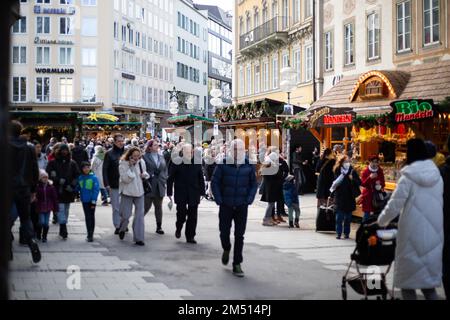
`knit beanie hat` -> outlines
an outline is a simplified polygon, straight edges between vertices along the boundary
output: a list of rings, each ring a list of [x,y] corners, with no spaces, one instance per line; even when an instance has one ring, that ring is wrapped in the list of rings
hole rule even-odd
[[[417,139],[412,139],[407,142],[407,159],[406,163],[409,165],[417,161],[421,161],[429,159],[428,151],[424,142],[422,139],[419,139],[415,138]]]

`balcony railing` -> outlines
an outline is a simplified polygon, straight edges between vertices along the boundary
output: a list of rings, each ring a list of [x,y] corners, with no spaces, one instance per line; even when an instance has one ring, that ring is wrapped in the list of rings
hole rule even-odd
[[[289,25],[289,17],[281,16],[277,16],[270,20],[257,27],[251,31],[247,33],[240,36],[240,50],[244,49],[258,42],[267,38],[276,33],[283,32],[287,32]]]

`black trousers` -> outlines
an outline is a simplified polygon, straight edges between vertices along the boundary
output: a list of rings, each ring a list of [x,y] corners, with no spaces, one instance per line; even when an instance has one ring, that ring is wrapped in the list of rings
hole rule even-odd
[[[16,209],[18,216],[20,220],[20,228],[19,230],[24,242],[30,245],[35,236],[30,214],[31,206],[31,195],[30,191],[27,187],[26,189],[17,190],[13,192],[13,197],[12,202]],[[12,227],[15,221],[11,221],[11,229]]]
[[[37,203],[36,201],[30,204],[30,215],[34,231],[37,232],[41,227],[39,221],[39,213],[37,209]]]
[[[246,205],[241,206],[237,207],[228,207],[221,204],[219,211],[219,221],[220,237],[223,249],[227,251],[231,250],[230,232],[233,220],[234,222],[234,234],[235,242],[233,256],[233,265],[237,265],[243,262],[243,256],[244,236],[246,228],[248,212],[248,206]]]
[[[176,228],[181,231],[185,222],[186,222],[186,227],[185,234],[187,240],[194,239],[196,232],[197,223],[198,215],[198,205],[190,205],[186,203],[177,203],[176,210],[177,208],[177,215]]]
[[[83,209],[85,217],[85,220],[88,238],[92,238],[94,233],[95,227],[95,208],[94,206],[93,208],[91,203],[83,203]]]
[[[284,208],[285,202],[284,204],[284,199],[281,199],[276,202],[276,216],[277,214],[280,218],[282,215],[286,215],[285,206]],[[273,219],[275,216],[275,208],[274,208],[272,214]]]

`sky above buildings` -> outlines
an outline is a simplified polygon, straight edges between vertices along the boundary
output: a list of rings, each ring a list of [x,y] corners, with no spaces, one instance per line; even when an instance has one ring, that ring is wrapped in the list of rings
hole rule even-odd
[[[233,10],[233,6],[234,0],[194,0],[194,3],[208,5],[216,5],[226,11],[231,11]]]

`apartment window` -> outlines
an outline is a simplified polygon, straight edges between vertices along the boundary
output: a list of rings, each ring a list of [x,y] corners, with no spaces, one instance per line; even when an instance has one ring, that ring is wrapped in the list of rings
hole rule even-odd
[[[279,76],[278,63],[278,59],[276,58],[275,57],[272,61],[272,82],[272,89],[277,89],[279,84]]]
[[[74,0],[60,0],[60,4],[65,5],[72,5],[74,4]]]
[[[114,80],[114,102],[117,103],[119,102],[119,82],[118,80]]]
[[[13,26],[13,33],[19,34],[23,34],[27,32],[27,19],[26,17],[22,17],[22,18],[16,21]]]
[[[379,17],[378,13],[372,13],[367,16],[368,27],[367,31],[368,47],[368,60],[373,60],[379,58],[380,46],[380,32]]]
[[[313,0],[305,0],[305,18],[311,17],[313,14]]]
[[[114,38],[118,40],[119,38],[119,26],[118,22],[114,22]]]
[[[272,18],[276,18],[274,17],[278,16],[278,3],[276,1],[272,1]]]
[[[36,17],[36,33],[39,34],[50,34],[51,27],[50,24],[50,17],[41,16],[37,16],[39,17]]]
[[[286,68],[290,66],[289,59],[289,55],[290,54],[286,53],[284,55],[283,53],[282,60],[282,68]]]
[[[49,102],[50,98],[50,78],[48,77],[37,77],[36,80],[36,100],[39,102]]]
[[[244,96],[244,87],[245,89],[244,82],[244,71],[242,67],[239,70],[239,94],[240,96]]]
[[[73,65],[74,63],[74,61],[73,48],[69,47],[60,47],[59,50],[59,64],[62,65]]]
[[[158,79],[158,65],[156,64],[154,64],[153,71],[153,77],[156,79]]]
[[[149,77],[153,77],[153,63],[149,61],[148,64],[148,75]]]
[[[60,84],[59,82],[60,92],[60,102],[65,103],[69,102],[73,102],[73,79],[71,78],[60,78]]]
[[[246,76],[247,92],[246,90],[247,95],[251,95],[252,93],[252,75],[251,70],[252,72],[251,66],[247,66],[246,71]]]
[[[121,68],[120,67],[120,54],[118,50],[114,50],[114,67],[117,69]]]
[[[344,64],[346,65],[350,65],[354,63],[354,25],[351,23],[344,25]]]
[[[411,47],[411,5],[410,1],[405,1],[397,4],[397,52],[408,51]]]
[[[254,28],[257,28],[259,25],[259,12],[255,12],[254,15],[254,20],[253,18],[254,22]]]
[[[97,79],[93,77],[85,77],[87,78],[82,78],[82,82],[81,80],[82,85],[81,89],[82,97],[82,102],[87,102],[89,103],[96,102],[97,98]]]
[[[312,45],[310,45],[305,48],[306,55],[305,53],[306,58],[305,56],[306,62],[305,60],[306,72],[306,76],[305,81],[311,81],[313,78],[313,49]]]
[[[269,89],[269,62],[267,61],[266,60],[263,64],[263,82],[264,84],[263,89],[264,91],[268,91]]]
[[[36,47],[36,64],[39,65],[49,65],[50,63],[50,47]]]
[[[13,102],[25,102],[26,100],[26,94],[27,84],[26,77],[13,77],[13,84],[12,89],[13,87],[13,92],[12,96],[13,98]]]
[[[26,64],[26,47],[24,46],[14,46],[13,49],[13,63],[16,64]]]
[[[122,26],[122,41],[125,42],[126,42],[127,35],[127,31],[126,26]]]
[[[244,33],[244,24],[243,19],[241,19],[239,25],[239,29],[240,35],[243,35]]]
[[[428,45],[433,44],[439,42],[439,33],[440,25],[439,18],[440,12],[439,8],[440,0],[423,0],[424,16],[424,45]]]
[[[249,15],[246,20],[246,33],[250,32],[251,28],[251,19]]]
[[[147,62],[144,60],[142,60],[142,74],[145,75],[146,75],[147,71]]]
[[[50,4],[50,0],[36,0],[36,4]]]
[[[153,100],[153,88],[151,88],[149,87],[147,91],[148,106],[152,106]]]
[[[97,4],[97,0],[82,0],[82,6],[96,6]]]
[[[301,54],[300,49],[296,49],[294,52],[294,62],[293,60],[294,68],[295,72],[296,70],[296,75],[295,79],[296,83],[302,82],[301,81]]]
[[[288,27],[289,19],[289,0],[283,0],[282,3],[282,28],[285,29]]]
[[[82,65],[85,66],[96,66],[96,55],[97,51],[96,48],[83,48],[82,51]]]
[[[82,18],[82,25],[81,32],[82,36],[86,36],[93,37],[97,36],[97,18],[91,17],[87,18]]]
[[[333,39],[332,32],[330,31],[325,33],[324,42],[325,40],[325,70],[327,70],[328,71],[333,69]]]
[[[255,65],[255,92],[256,94],[260,93],[260,65],[258,64],[259,65]]]
[[[60,17],[60,34],[63,35],[73,35],[74,33],[74,19],[70,17]]]
[[[294,24],[300,21],[300,14],[301,0],[292,0],[293,20],[293,22]]]

